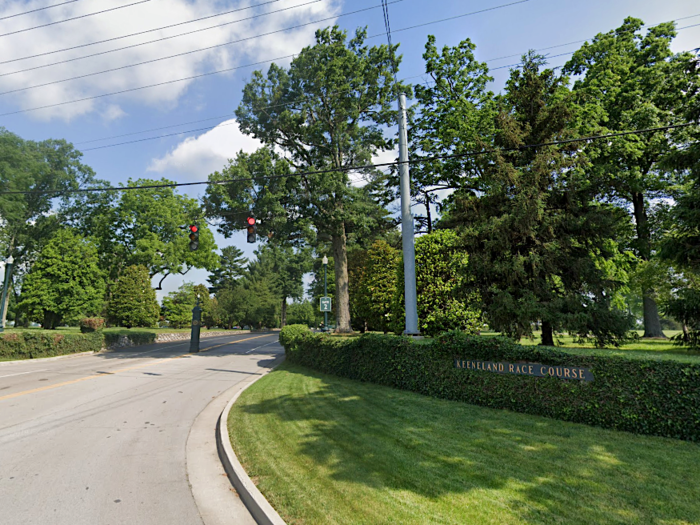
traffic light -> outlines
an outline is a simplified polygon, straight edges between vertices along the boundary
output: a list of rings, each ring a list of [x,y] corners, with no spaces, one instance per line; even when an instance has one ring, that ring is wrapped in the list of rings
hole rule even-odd
[[[190,240],[189,247],[191,251],[197,251],[199,244],[199,227],[196,225],[188,225],[189,233],[189,238]]]
[[[246,221],[247,229],[247,243],[256,243],[256,234],[257,230],[256,219],[252,214],[247,217]]]

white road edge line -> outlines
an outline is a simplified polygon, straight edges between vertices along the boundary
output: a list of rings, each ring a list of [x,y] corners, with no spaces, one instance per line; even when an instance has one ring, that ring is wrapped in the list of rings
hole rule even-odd
[[[272,344],[279,342],[276,340],[261,346],[257,347],[246,352],[244,353],[247,354],[248,354],[260,348],[262,348],[271,344]]]
[[[4,378],[22,375],[28,374],[41,372],[48,371],[48,369],[44,369],[40,370],[36,370],[18,373],[1,376],[0,377],[0,378]]]

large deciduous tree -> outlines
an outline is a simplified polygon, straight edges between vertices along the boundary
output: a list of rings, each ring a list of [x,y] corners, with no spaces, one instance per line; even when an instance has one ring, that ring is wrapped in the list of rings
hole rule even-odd
[[[127,267],[133,265],[142,265],[149,269],[149,277],[160,276],[157,290],[161,287],[163,280],[171,274],[186,274],[191,268],[204,268],[211,271],[219,265],[213,234],[202,218],[203,214],[196,199],[179,194],[171,187],[149,188],[135,188],[139,186],[164,185],[173,183],[165,179],[159,180],[140,179],[128,181],[127,187],[135,189],[124,190],[111,202],[98,201],[93,213],[77,217],[76,224],[85,234],[93,235],[97,240],[101,257],[101,264],[112,280],[116,280]],[[199,247],[195,252],[189,249],[189,240],[184,226],[196,222],[199,226]]]
[[[609,343],[625,335],[628,325],[624,313],[613,307],[616,292],[624,283],[624,273],[617,263],[625,259],[614,239],[620,230],[620,209],[595,202],[596,190],[584,175],[585,158],[577,154],[576,144],[520,148],[570,138],[576,133],[573,123],[575,115],[566,78],[549,69],[542,69],[545,59],[533,54],[524,56],[522,68],[512,71],[504,95],[499,104],[495,143],[499,149],[484,167],[482,192],[459,191],[450,204],[444,224],[458,228],[469,257],[469,272],[473,279],[466,288],[478,291],[490,326],[515,337],[532,334],[532,324],[542,320],[542,345],[554,345],[554,331],[567,328],[582,336],[594,333],[599,343]]]
[[[76,323],[81,317],[88,317],[100,314],[104,304],[105,286],[104,276],[98,265],[97,250],[93,243],[66,229],[57,231],[42,249],[23,282],[19,309],[26,313],[28,320],[39,322],[46,329],[53,329],[62,322]]]
[[[28,141],[0,127],[0,259],[4,260],[11,255],[15,258],[15,276],[22,277],[29,268],[40,250],[60,227],[60,213],[72,202],[73,194],[63,193],[93,183],[95,173],[81,162],[82,154],[70,144],[62,140]],[[4,192],[29,192],[22,194],[9,194]],[[58,201],[53,200],[62,195]]]
[[[602,134],[646,128],[661,127],[685,122],[684,107],[687,100],[684,89],[688,81],[688,63],[693,59],[689,53],[673,54],[670,43],[676,34],[673,22],[651,27],[643,33],[643,21],[628,17],[618,29],[597,36],[578,50],[564,68],[565,73],[581,76],[572,87],[580,106],[579,129],[582,134]],[[589,143],[584,149],[591,162],[588,172],[590,180],[599,185],[610,199],[631,212],[636,227],[635,250],[644,265],[657,254],[649,214],[652,201],[671,197],[671,188],[677,181],[677,172],[664,162],[677,142],[685,142],[691,133],[666,130],[652,133],[634,134]],[[645,337],[663,337],[654,286],[642,285]]]
[[[445,46],[439,51],[434,36],[429,35],[423,56],[426,74],[434,82],[415,86],[416,112],[409,130],[412,157],[453,156],[445,159],[416,163],[411,166],[412,193],[415,200],[426,207],[426,216],[417,217],[429,234],[432,230],[434,221],[429,206],[437,201],[438,192],[443,190],[478,189],[482,172],[482,157],[462,154],[479,151],[492,145],[496,110],[494,94],[487,89],[487,84],[494,79],[489,76],[486,64],[476,61],[473,53],[476,47],[468,38],[454,47]]]
[[[366,30],[359,30],[348,42],[346,33],[337,27],[317,31],[315,45],[303,49],[292,61],[289,69],[272,64],[266,75],[257,70],[244,89],[242,101],[236,112],[241,129],[269,146],[283,151],[290,166],[301,172],[324,170],[323,173],[301,175],[286,182],[288,193],[270,188],[273,184],[261,177],[255,187],[266,207],[252,199],[263,222],[267,220],[281,227],[274,235],[301,236],[312,230],[320,241],[331,242],[334,258],[337,300],[336,307],[337,331],[350,331],[347,259],[347,241],[350,229],[369,226],[378,218],[384,220],[386,216],[364,188],[354,187],[346,169],[351,166],[369,164],[374,153],[393,148],[393,140],[385,138],[383,127],[396,121],[394,99],[400,88],[395,82],[392,65],[393,50],[384,45],[370,47],[365,44]],[[371,177],[376,172],[365,169],[364,174]]]

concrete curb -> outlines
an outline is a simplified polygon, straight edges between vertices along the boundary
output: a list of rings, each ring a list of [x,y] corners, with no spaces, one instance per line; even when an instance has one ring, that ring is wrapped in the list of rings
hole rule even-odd
[[[240,497],[258,524],[263,525],[286,525],[284,521],[257,488],[243,468],[233,450],[228,432],[227,422],[230,410],[238,398],[249,386],[281,364],[282,361],[273,368],[267,371],[262,375],[253,379],[240,390],[235,395],[227,404],[218,420],[216,434],[218,451],[225,470],[228,476]]]

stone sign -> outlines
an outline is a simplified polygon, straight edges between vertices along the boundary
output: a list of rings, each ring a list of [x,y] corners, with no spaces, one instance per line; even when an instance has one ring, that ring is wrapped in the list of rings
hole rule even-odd
[[[553,366],[534,363],[519,363],[495,362],[459,359],[455,358],[454,365],[456,368],[505,374],[522,375],[536,377],[552,377],[563,379],[591,381],[595,380],[592,372],[588,369],[579,367],[557,366]]]

